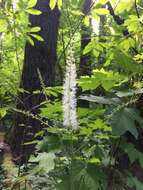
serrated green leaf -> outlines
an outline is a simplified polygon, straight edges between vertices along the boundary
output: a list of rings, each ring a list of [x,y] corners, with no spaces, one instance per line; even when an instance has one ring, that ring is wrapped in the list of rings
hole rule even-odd
[[[93,71],[93,75],[92,73],[91,77],[86,76],[82,76],[78,81],[79,86],[81,86],[83,91],[96,89],[97,87],[101,85],[104,89],[108,91],[109,90],[113,88],[115,86],[119,86],[126,81],[126,78],[118,73],[116,71],[116,73],[112,71],[106,71],[103,69],[100,70],[96,69],[94,70]]]
[[[107,132],[108,130],[108,132],[113,130],[111,128],[111,127],[106,125],[104,121],[100,119],[98,119],[93,123],[89,124],[89,127],[93,129],[91,130],[99,130]]]
[[[140,26],[139,18],[135,15],[130,15],[128,19],[125,20],[124,25],[125,26],[128,28],[129,32],[137,32],[139,30]]]
[[[45,108],[41,108],[41,111],[40,116],[50,118],[55,118],[57,114],[57,113],[61,113],[62,111],[62,106],[61,102],[53,102],[55,103],[51,104],[50,103],[46,105],[46,107]]]

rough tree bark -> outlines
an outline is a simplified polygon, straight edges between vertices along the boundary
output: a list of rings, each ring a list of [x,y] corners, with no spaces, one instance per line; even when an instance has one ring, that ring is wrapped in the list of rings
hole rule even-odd
[[[53,86],[55,79],[55,68],[57,57],[56,53],[59,22],[60,13],[57,7],[53,10],[50,9],[48,0],[38,0],[35,8],[41,11],[42,13],[40,16],[32,15],[29,16],[29,21],[32,27],[36,26],[40,26],[41,30],[38,34],[44,39],[44,43],[33,39],[35,43],[34,47],[27,42],[25,48],[25,55],[23,68],[20,86],[25,92],[18,94],[17,104],[16,108],[20,110],[26,111],[30,111],[35,116],[38,112],[38,105],[45,100],[45,96],[42,93],[41,80],[40,82],[38,71],[40,72],[44,86]],[[17,112],[14,115],[14,121],[11,132],[10,136],[11,140],[10,141],[11,147],[15,157],[18,158],[19,163],[27,161],[29,155],[33,149],[32,145],[23,146],[23,143],[29,141],[33,140],[34,134],[41,129],[42,125],[39,121],[31,117]],[[37,94],[32,93],[37,90],[41,90],[41,93]]]

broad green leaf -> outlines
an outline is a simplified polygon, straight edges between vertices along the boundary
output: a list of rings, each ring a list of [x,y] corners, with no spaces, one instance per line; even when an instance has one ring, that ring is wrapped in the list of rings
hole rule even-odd
[[[129,144],[124,144],[124,146],[122,147],[125,152],[127,153],[130,160],[131,164],[134,162],[138,160],[142,168],[143,166],[143,153],[136,149],[133,144],[129,143],[131,144],[127,143]]]
[[[39,15],[43,13],[39,10],[35,9],[27,9],[26,12],[33,15]]]
[[[112,51],[114,52],[114,58],[117,64],[124,69],[129,72],[131,72],[135,74],[137,73],[142,74],[143,74],[143,65],[141,65],[137,64],[133,58],[127,54],[123,52],[120,50],[116,50]]]
[[[30,35],[39,41],[42,41],[43,43],[44,39],[42,37],[36,34],[30,34]]]
[[[49,5],[52,10],[54,9],[57,3],[57,0],[50,0]],[[60,1],[59,3],[61,3]]]
[[[101,51],[102,52],[104,50],[103,46],[105,45],[102,43],[98,43],[100,42],[96,43],[96,44],[95,46],[95,41],[93,40],[87,44],[83,51],[83,55],[87,54],[88,53],[93,51],[94,54],[98,54],[95,56],[98,57]]]
[[[116,6],[115,12],[118,14],[120,14],[125,11],[129,11],[132,7],[134,4],[134,0],[121,0],[117,7]]]
[[[106,176],[98,169],[99,168],[93,167],[96,165],[95,163],[91,164],[91,163],[88,165],[92,165],[92,167],[94,171],[94,173],[93,174],[89,166],[88,168],[88,172],[87,169],[80,163],[82,162],[73,162],[72,165],[72,170],[71,175],[67,174],[68,175],[61,176],[62,182],[58,185],[57,190],[66,190],[71,189],[71,178],[72,180],[73,189],[75,190],[78,190],[82,188],[82,190],[88,190],[86,189],[93,190],[97,190],[102,186],[100,182],[99,182],[101,178],[100,179],[101,175],[100,174],[102,173],[102,177]],[[80,180],[83,179],[85,180]]]
[[[44,139],[38,143],[37,148],[39,150],[43,152],[47,152],[51,151],[54,152],[60,149],[60,141],[59,136],[58,138],[55,134],[57,134],[58,128],[56,132],[56,128],[55,131],[51,130],[54,128],[51,128],[46,131],[49,132],[50,134],[54,134],[52,135],[48,136],[50,137],[44,137]],[[58,133],[62,133],[61,131]]]
[[[38,0],[28,0],[28,6],[27,7],[28,9],[34,7],[36,5],[37,1]]]
[[[85,16],[83,20],[84,25],[89,27],[90,25],[90,21],[91,17],[89,16]]]
[[[103,114],[105,111],[105,109],[99,108],[88,108],[78,107],[78,117],[81,118],[86,118],[84,117],[88,118],[85,116],[95,116],[93,115],[98,116],[99,116]],[[78,98],[80,99],[81,98],[82,100],[82,97]]]
[[[32,38],[29,36],[27,36],[27,39],[29,43],[33,46],[34,46],[34,42]]]
[[[42,29],[38,26],[33,27],[29,28],[28,32],[38,32]]]
[[[5,32],[6,28],[6,21],[4,19],[0,19],[0,32]]]
[[[87,136],[87,137],[91,135],[92,135],[93,130],[91,128],[83,127],[82,127],[80,131],[80,135],[83,136]]]
[[[48,103],[45,108],[41,108],[41,111],[40,116],[50,118],[55,118],[56,116],[60,119],[58,115],[58,114],[62,112],[62,106],[61,102],[55,102],[52,104]]]
[[[116,93],[115,93],[118,97],[122,98],[123,97],[133,96],[141,94],[143,94],[143,89],[135,90],[130,90],[130,89],[127,91],[116,91]]]
[[[79,97],[79,99],[86,100],[90,102],[95,102],[96,103],[109,105],[113,104],[117,104],[121,102],[120,101],[118,98],[108,98],[101,96],[87,95],[83,95]]]
[[[83,55],[84,55],[92,51],[95,45],[93,42],[94,41],[92,41],[88,43],[88,46],[87,44],[83,51]]]
[[[82,11],[76,10],[72,10],[70,11],[73,15],[78,16],[79,16],[83,15]]]
[[[100,131],[101,132],[102,130],[102,133],[100,133],[97,135],[95,136],[98,138],[102,137],[100,138],[104,139],[102,138],[106,139],[104,138],[108,139],[106,134],[106,137],[103,132],[107,132],[111,132],[112,130],[110,126],[107,126],[104,121],[100,119],[97,119],[91,123],[88,123],[88,127],[81,127],[80,131],[80,135],[83,136],[89,136],[93,135],[93,132],[98,131]]]
[[[2,119],[7,113],[7,108],[0,108],[0,119]]]
[[[109,1],[107,0],[99,0],[98,2],[103,5],[104,5]]]
[[[135,94],[132,92],[128,92],[130,91],[125,92],[119,91],[120,92],[116,92],[116,95],[121,98],[124,97],[133,96]]]
[[[131,38],[127,38],[126,40],[126,38],[122,40],[119,45],[119,48],[126,51],[126,53],[129,49],[134,47],[135,45],[135,40]]]
[[[143,190],[143,182],[138,179],[139,178],[133,177],[127,177],[126,179],[126,183],[129,187],[134,188],[136,188],[136,190]]]
[[[124,108],[120,109],[121,110],[115,112],[112,117],[110,121],[110,123],[112,127],[113,134],[118,135],[122,135],[126,133],[126,132],[130,132],[136,139],[138,136],[138,132],[136,127],[136,121],[140,126],[141,128],[143,124],[143,121],[138,112],[137,111],[137,110],[130,108]]]
[[[57,4],[59,9],[61,9],[62,5],[62,0],[57,0]]]
[[[97,9],[93,9],[92,14],[93,16],[100,15],[105,15],[109,14],[109,10],[105,8],[95,8]]]
[[[45,94],[49,96],[52,96],[57,97],[62,94],[63,87],[61,86],[57,86],[53,87],[47,87],[44,91]]]
[[[46,172],[47,173],[54,169],[55,165],[55,162],[54,161],[56,157],[54,153],[48,152],[50,153],[43,152],[45,153],[39,153],[37,159],[39,162],[39,168],[40,168]]]
[[[141,25],[140,24],[138,17],[135,15],[130,15],[128,19],[125,20],[124,25],[125,26],[128,28],[129,32],[138,32],[139,29]]]
[[[104,123],[106,122],[102,121],[104,120],[98,119],[93,123],[89,124],[89,127],[93,129],[91,130],[99,130],[103,131],[108,132],[112,131],[111,127],[107,126],[108,125]]]
[[[106,71],[103,69],[100,70],[96,69],[92,71],[94,72],[93,73],[91,77],[86,76],[84,77],[82,76],[78,81],[79,86],[81,86],[83,91],[96,89],[97,87],[102,86],[106,91],[107,89],[107,91],[112,89],[113,87],[118,86],[119,86],[127,80],[125,77],[116,72],[116,73],[112,71]]]
[[[102,183],[100,179],[103,178],[105,179],[107,177],[105,172],[103,171],[102,170],[99,166],[98,168],[98,165],[92,164],[88,164],[87,167],[87,173],[85,175],[85,185],[86,183],[88,187],[87,189],[93,190],[106,189],[107,181],[108,180],[102,180]]]
[[[82,89],[84,91],[96,89],[100,84],[99,80],[98,82],[97,80],[96,83],[93,83],[90,77],[86,76],[82,76],[78,81],[78,84]]]

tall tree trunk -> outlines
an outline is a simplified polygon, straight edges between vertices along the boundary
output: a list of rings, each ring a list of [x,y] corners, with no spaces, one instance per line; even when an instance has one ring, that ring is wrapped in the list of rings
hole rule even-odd
[[[17,105],[17,109],[25,111],[29,111],[35,116],[38,112],[38,105],[45,100],[45,96],[42,92],[41,81],[38,73],[39,73],[45,86],[53,86],[55,79],[55,68],[57,57],[56,53],[59,22],[60,13],[58,9],[56,8],[53,10],[50,9],[48,0],[38,0],[37,5],[34,7],[42,12],[42,14],[38,16],[34,15],[29,15],[29,20],[31,24],[31,27],[40,26],[41,30],[38,34],[44,39],[44,43],[33,39],[35,43],[34,47],[28,43],[26,43],[25,50],[25,56],[22,74],[20,86],[24,91],[18,95]],[[15,113],[14,118],[14,123],[12,127],[11,134],[11,142],[10,142],[12,150],[15,156],[19,158],[19,162],[25,162],[33,149],[32,145],[23,146],[23,143],[29,141],[33,140],[34,135],[40,130],[42,126],[40,122],[32,117],[19,113]],[[38,90],[42,93],[37,94],[33,93],[33,92]]]
[[[91,59],[90,61],[91,55],[89,54],[83,55],[83,51],[84,49],[91,40],[91,31],[92,33],[91,27],[88,27],[84,24],[82,24],[81,31],[81,54],[80,58],[79,73],[81,75],[90,75],[91,73]],[[83,5],[82,11],[85,16],[91,15],[90,14],[91,9],[93,2],[93,0],[85,0],[84,4]]]

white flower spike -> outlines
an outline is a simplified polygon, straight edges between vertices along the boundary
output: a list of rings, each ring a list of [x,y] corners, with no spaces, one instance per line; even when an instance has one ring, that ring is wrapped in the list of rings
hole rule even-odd
[[[76,66],[74,57],[74,53],[72,48],[71,45],[68,51],[67,62],[65,76],[63,87],[63,125],[66,127],[70,127],[74,130],[77,130],[78,128],[77,117],[76,106],[77,108],[76,93]]]

